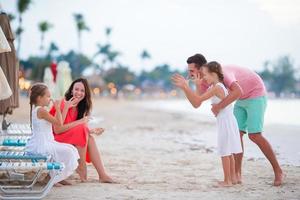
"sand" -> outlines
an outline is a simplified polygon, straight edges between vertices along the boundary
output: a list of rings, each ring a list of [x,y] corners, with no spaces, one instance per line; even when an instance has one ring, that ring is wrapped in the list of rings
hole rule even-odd
[[[80,183],[76,174],[71,177],[72,186],[54,187],[45,199],[140,199],[212,199],[219,200],[223,199],[256,200],[260,199],[269,200],[293,200],[300,199],[300,167],[289,165],[282,165],[283,169],[287,175],[285,182],[281,187],[272,187],[273,172],[270,164],[264,159],[245,159],[243,163],[243,184],[228,188],[217,188],[213,187],[216,181],[222,179],[222,172],[220,158],[213,152],[214,148],[204,145],[201,141],[187,142],[197,135],[210,132],[216,136],[214,123],[201,122],[201,120],[192,119],[180,113],[144,109],[140,106],[140,102],[120,100],[94,99],[94,105],[93,116],[104,120],[93,126],[99,126],[106,129],[103,135],[95,137],[108,173],[115,179],[121,183],[117,184],[107,184],[99,183],[97,174],[93,166],[88,165],[88,183]],[[27,99],[21,98],[21,107],[15,111],[13,116],[9,116],[9,121],[18,122],[29,122],[29,108]]]

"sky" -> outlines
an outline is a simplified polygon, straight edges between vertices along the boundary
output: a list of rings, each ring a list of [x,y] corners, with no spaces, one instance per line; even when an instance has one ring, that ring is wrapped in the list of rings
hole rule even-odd
[[[300,0],[295,0],[108,0],[33,0],[33,3],[23,17],[25,31],[22,36],[22,44],[20,57],[24,59],[31,55],[40,55],[40,34],[37,23],[46,20],[54,26],[46,36],[45,42],[47,46],[52,40],[58,45],[60,52],[65,53],[72,49],[78,51],[77,33],[73,17],[73,13],[82,13],[91,31],[83,33],[82,40],[84,53],[91,57],[97,50],[97,43],[106,43],[105,28],[109,26],[113,29],[110,40],[114,49],[119,50],[122,54],[119,60],[133,71],[150,70],[157,65],[166,63],[171,65],[173,69],[183,70],[186,66],[186,58],[196,53],[202,53],[210,61],[214,60],[224,64],[234,64],[250,68],[257,71],[262,70],[264,62],[268,60],[275,62],[281,56],[289,55],[296,67],[300,67]],[[16,0],[0,0],[1,7],[4,11],[18,15],[16,11]],[[139,56],[143,49],[147,50],[152,57],[149,61],[142,63]],[[17,26],[17,19],[11,24],[14,30]]]

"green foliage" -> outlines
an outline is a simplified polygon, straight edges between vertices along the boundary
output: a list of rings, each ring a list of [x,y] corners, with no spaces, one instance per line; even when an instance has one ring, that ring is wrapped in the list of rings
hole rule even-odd
[[[112,65],[114,65],[117,59],[121,54],[119,51],[113,50],[111,44],[108,43],[108,44],[103,45],[99,44],[97,45],[98,49],[93,58],[94,59],[99,56],[101,56],[102,62],[102,66],[100,67],[104,68],[105,64],[107,63],[110,65],[107,67],[115,67]]]
[[[44,72],[44,69],[49,66],[53,58],[52,57],[50,52],[46,57],[42,56],[37,56],[31,57],[26,60],[21,60],[20,62],[23,67],[25,71],[28,70],[32,70],[31,75],[31,76],[26,78],[29,78],[38,81],[42,81],[43,76]],[[81,74],[84,69],[88,66],[92,64],[91,60],[87,57],[84,55],[75,53],[74,51],[70,51],[70,52],[64,55],[57,57],[57,62],[64,60],[65,61],[69,62],[72,72],[72,77],[75,78],[81,77]],[[58,50],[57,46],[53,43],[49,46],[49,51],[54,51]]]
[[[268,90],[275,92],[276,96],[279,97],[281,93],[286,92],[295,92],[295,86],[297,82],[296,77],[296,73],[297,71],[293,66],[291,59],[288,56],[284,56],[280,58],[275,63],[267,62],[265,63],[263,71],[259,73],[264,80],[266,84]]]
[[[10,13],[8,13],[8,17],[10,21],[11,22],[15,20],[16,16],[14,14]]]
[[[38,24],[39,30],[40,32],[44,33],[48,31],[49,29],[53,27],[54,26],[46,21],[43,21]]]
[[[86,67],[92,64],[92,61],[86,56],[82,54],[79,54],[73,51],[70,51],[70,52],[64,55],[59,56],[57,59],[59,61],[64,60],[68,62],[69,62],[70,66],[72,70],[72,76],[74,79],[80,77],[82,72],[85,68]]]
[[[26,61],[22,61],[20,62],[24,69],[25,70],[31,69],[32,71],[30,79],[38,81],[42,81],[44,73],[44,69],[48,66],[50,66],[51,61],[50,59],[46,59],[43,57],[39,57],[33,56],[35,57],[29,57]]]
[[[112,82],[116,84],[118,88],[120,88],[127,84],[136,84],[136,75],[127,68],[129,67],[119,66],[115,68],[111,68],[105,72],[104,79],[107,82]]]
[[[23,15],[25,11],[29,9],[29,5],[30,5],[32,1],[30,0],[18,0],[17,3],[17,9],[19,13],[19,24],[17,29],[16,32],[17,37],[18,41],[17,54],[19,55],[20,50],[21,46],[21,36],[24,30],[22,27],[22,15]]]
[[[59,51],[59,47],[53,42],[51,42],[49,47],[48,50],[47,57],[51,58],[52,60],[54,56],[53,57],[53,53],[58,52]]]
[[[76,13],[78,14],[74,14],[74,18],[76,23],[77,29],[79,31],[87,30],[88,31],[90,30],[88,26],[86,24],[84,20],[84,18],[82,14]]]
[[[81,32],[84,31],[88,31],[91,29],[86,25],[86,21],[85,23],[84,18],[82,14],[76,13],[74,14],[73,14],[77,29],[78,37],[78,47],[80,52],[82,48],[81,41]]]
[[[106,36],[109,37],[111,35],[112,29],[111,27],[106,27],[105,32]]]
[[[151,71],[150,72],[142,71],[142,72],[139,77],[139,82],[141,83],[145,81],[149,81],[153,83],[156,83],[162,87],[166,89],[170,89],[173,87],[171,82],[170,78],[174,73],[178,73],[178,71],[176,70],[171,70],[169,65],[167,64],[163,64],[156,67]]]
[[[17,9],[20,14],[24,13],[25,11],[29,9],[29,5],[30,5],[32,1],[30,0],[18,0],[17,3]]]
[[[43,50],[44,48],[44,43],[43,45],[44,41],[45,33],[49,31],[49,29],[53,27],[54,26],[46,21],[43,21],[39,23],[38,26],[39,30],[41,33],[41,42],[40,49]]]
[[[21,34],[22,34],[24,30],[22,27],[18,27],[16,31],[16,34],[19,38]]]
[[[151,59],[151,56],[148,51],[144,49],[140,55],[140,56],[142,60]]]

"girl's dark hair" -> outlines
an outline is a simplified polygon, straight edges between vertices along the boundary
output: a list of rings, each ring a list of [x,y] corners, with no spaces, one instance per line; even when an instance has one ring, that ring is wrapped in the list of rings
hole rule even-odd
[[[211,73],[216,73],[219,79],[219,82],[220,80],[223,84],[224,78],[224,77],[221,65],[217,62],[215,61],[213,61],[208,63],[204,65],[203,66],[203,67],[207,67],[208,71]]]
[[[192,56],[187,59],[187,63],[190,64],[194,63],[197,69],[199,70],[201,67],[202,66],[207,63],[207,61],[205,57],[201,54],[196,54]]]
[[[85,91],[85,95],[84,99],[83,99],[78,103],[77,107],[78,111],[77,120],[82,118],[90,114],[92,108],[91,93],[87,80],[83,78],[79,78],[75,80],[74,80],[69,88],[66,92],[65,94],[65,98],[67,101],[73,97],[72,91],[75,84],[76,83],[80,82],[84,85]]]
[[[32,85],[29,91],[29,96],[30,100],[29,105],[30,103],[30,121],[31,123],[29,124],[32,124],[32,109],[33,105],[37,104],[37,98],[40,96],[44,96],[46,92],[46,91],[48,88],[45,84],[41,83],[36,83]]]

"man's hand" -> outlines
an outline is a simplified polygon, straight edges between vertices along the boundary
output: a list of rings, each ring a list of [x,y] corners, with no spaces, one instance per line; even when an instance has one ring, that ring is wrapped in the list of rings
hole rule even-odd
[[[215,116],[216,117],[219,113],[222,108],[221,108],[219,104],[212,104],[211,110]]]
[[[192,80],[196,86],[200,86],[202,84],[203,78],[201,78],[199,73],[197,73],[193,75],[193,79]]]
[[[221,109],[225,108],[227,106],[236,100],[239,99],[242,94],[242,90],[240,86],[237,82],[235,82],[231,84],[230,88],[229,95],[223,99],[220,103],[216,104],[213,104],[211,110],[214,114],[216,116],[217,116]]]
[[[178,74],[174,74],[171,78],[172,82],[175,86],[180,88],[183,89],[187,87],[188,87],[188,85],[189,81],[185,79],[182,75]]]

